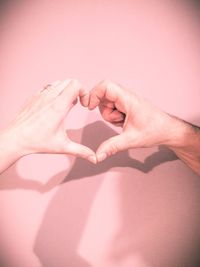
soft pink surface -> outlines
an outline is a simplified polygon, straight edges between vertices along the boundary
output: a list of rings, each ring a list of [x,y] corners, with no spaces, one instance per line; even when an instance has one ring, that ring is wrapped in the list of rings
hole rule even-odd
[[[23,158],[0,177],[0,267],[6,267],[142,267],[199,267],[198,248],[200,241],[200,178],[174,157],[173,153],[161,147],[159,148],[130,150],[119,154],[99,165],[93,166],[85,161],[62,155],[34,155]],[[200,81],[199,24],[194,6],[183,5],[183,1],[171,1],[94,1],[90,0],[82,1],[46,1],[42,1],[16,1],[15,5],[8,5],[1,11],[0,26],[1,39],[0,46],[0,115],[0,127],[5,127],[23,103],[25,99],[41,87],[54,80],[72,77],[80,79],[86,87],[90,88],[105,77],[118,82],[144,96],[163,109],[192,122],[199,122]],[[89,112],[78,104],[71,112],[66,124],[71,137],[95,149],[104,140],[118,131],[101,121],[98,111]]]

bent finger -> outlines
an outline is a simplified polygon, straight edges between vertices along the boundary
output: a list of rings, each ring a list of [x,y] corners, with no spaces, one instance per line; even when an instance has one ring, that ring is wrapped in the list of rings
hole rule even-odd
[[[121,112],[116,109],[111,108],[107,107],[106,107],[103,105],[99,105],[99,109],[101,114],[104,119],[105,120],[111,123],[116,123],[120,122],[121,123],[125,121],[126,114],[125,116],[125,114]]]
[[[115,105],[118,105],[118,101],[120,104],[121,100],[123,103],[124,95],[125,95],[124,91],[120,86],[113,82],[108,80],[106,80],[101,82],[92,89],[90,93],[90,99],[88,107],[91,110],[95,108],[103,101],[107,101],[115,103]]]
[[[84,88],[81,88],[79,92],[79,96],[81,105],[85,107],[88,107],[89,103],[89,100],[90,96],[89,91]]]

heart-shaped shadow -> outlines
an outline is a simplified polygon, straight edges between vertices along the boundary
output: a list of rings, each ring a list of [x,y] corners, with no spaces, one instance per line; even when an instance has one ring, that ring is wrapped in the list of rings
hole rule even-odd
[[[0,190],[14,189],[19,188],[23,189],[34,190],[43,193],[50,191],[54,187],[72,180],[80,179],[85,177],[89,177],[104,173],[116,167],[125,167],[134,168],[142,172],[147,173],[157,166],[163,163],[168,161],[172,161],[177,159],[176,155],[170,150],[163,146],[160,146],[158,150],[150,155],[142,162],[138,160],[131,157],[128,151],[119,152],[115,155],[96,165],[94,165],[86,160],[80,158],[76,158],[70,170],[66,170],[61,172],[50,178],[46,184],[41,183],[36,180],[32,180],[23,178],[18,175],[16,170],[16,166],[14,165],[1,175],[0,184]],[[89,147],[95,151],[101,143],[105,140],[118,133],[111,128],[105,123],[102,121],[97,121],[87,125],[82,129],[72,130],[68,130],[68,134],[70,138],[74,141],[79,142]]]
[[[128,151],[123,151],[116,154],[95,166],[81,158],[77,158],[72,168],[68,174],[65,178],[62,183],[64,183],[70,180],[79,179],[85,177],[93,176],[98,174],[107,172],[114,167],[128,167],[137,169],[145,173],[149,172],[151,170],[156,166],[161,164],[167,161],[172,161],[177,159],[176,155],[170,150],[163,146],[159,146],[159,150],[146,158],[144,162],[140,162],[140,161],[133,158],[129,155]],[[87,125],[83,130],[81,143],[89,147],[93,150],[96,151],[98,147],[102,142],[118,133],[111,128],[105,123],[101,121],[97,121]],[[69,130],[68,134],[73,141],[79,142],[80,138],[78,137],[79,133],[73,130]]]
[[[44,216],[34,244],[34,252],[41,262],[42,266],[46,267],[50,266],[52,262],[60,262],[60,266],[70,266],[91,267],[91,264],[79,255],[79,249],[82,238],[87,227],[91,209],[102,183],[104,180],[104,175],[100,175],[103,173],[109,174],[110,169],[125,177],[129,173],[135,168],[140,171],[145,173],[163,162],[174,160],[176,159],[175,155],[169,150],[161,146],[158,151],[150,152],[144,162],[131,158],[128,151],[121,152],[96,165],[94,165],[83,159],[76,158],[72,167],[66,175],[66,171],[54,176],[49,183],[48,190],[59,183],[59,179],[64,177],[58,190],[49,204]],[[70,130],[68,133],[71,139],[81,143],[89,147],[95,151],[101,142],[112,136],[118,134],[106,124],[102,121],[97,121],[86,126],[81,130]],[[76,181],[74,180],[86,178],[84,181]],[[120,169],[117,167],[125,167],[125,169]],[[103,231],[102,227],[99,231]],[[128,170],[127,167],[132,169]],[[90,179],[87,177],[93,177]],[[96,175],[99,177],[94,177]]]

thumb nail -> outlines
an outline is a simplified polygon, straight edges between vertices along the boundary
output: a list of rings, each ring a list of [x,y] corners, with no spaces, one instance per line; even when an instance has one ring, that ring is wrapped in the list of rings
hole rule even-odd
[[[97,155],[97,161],[100,162],[101,162],[106,159],[107,155],[106,153],[101,153]]]

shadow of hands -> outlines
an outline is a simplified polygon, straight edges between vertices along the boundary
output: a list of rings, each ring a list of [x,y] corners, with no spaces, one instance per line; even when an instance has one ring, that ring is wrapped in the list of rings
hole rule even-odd
[[[85,160],[80,158],[76,158],[74,162],[72,159],[72,165],[69,170],[63,171],[50,178],[46,184],[36,181],[22,178],[17,174],[16,165],[14,165],[1,175],[0,184],[0,190],[8,190],[20,188],[21,189],[32,190],[37,191],[43,193],[47,192],[54,188],[54,187],[69,181],[97,175],[104,173],[115,167],[125,167],[134,168],[144,173],[147,173],[157,166],[163,163],[168,161],[172,161],[177,159],[176,155],[170,150],[163,146],[160,146],[157,151],[150,155],[142,162],[138,160],[131,157],[127,151],[120,152],[117,154],[96,165],[93,164]],[[95,151],[102,142],[118,133],[111,128],[105,123],[101,121],[97,121],[87,125],[82,129],[72,130],[68,130],[68,134],[70,138],[74,141],[79,142],[89,147]]]
[[[93,165],[86,161],[80,158],[77,158],[73,166],[63,181],[63,183],[73,179],[78,179],[86,177],[98,175],[106,172],[115,167],[127,167],[136,169],[144,173],[148,173],[150,171],[155,167],[165,162],[170,161],[176,160],[177,156],[170,150],[164,146],[159,146],[158,150],[149,156],[142,162],[138,160],[131,157],[127,151],[118,152],[118,153],[108,158],[104,161],[95,165]],[[118,133],[101,121],[98,121],[87,125],[84,129],[81,142],[85,145],[96,151],[98,147],[102,142]],[[68,134],[72,139],[76,139],[78,142],[76,134],[74,130],[70,130]]]

